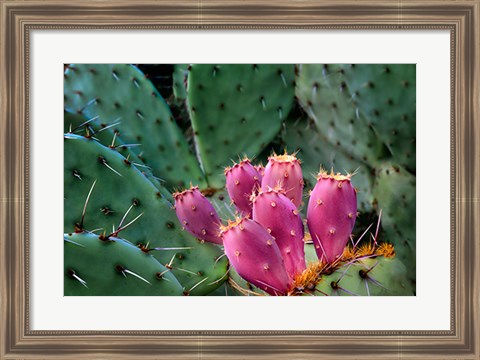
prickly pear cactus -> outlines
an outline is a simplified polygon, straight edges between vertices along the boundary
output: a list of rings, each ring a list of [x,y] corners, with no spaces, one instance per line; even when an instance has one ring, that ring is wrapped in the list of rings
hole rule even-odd
[[[281,251],[275,239],[262,225],[255,221],[247,218],[243,218],[233,222],[229,222],[228,226],[223,227],[221,231],[221,236],[223,240],[226,254],[232,265],[241,277],[271,295],[283,295],[288,291],[290,283],[289,275],[285,269]]]
[[[210,186],[217,187],[224,187],[223,170],[230,162],[233,157],[246,155],[252,157],[258,154],[270,142],[280,129],[282,123],[292,108],[294,96],[294,65],[255,65],[245,64],[229,65],[225,64],[215,65],[199,65],[190,65],[188,76],[187,95],[187,101],[195,137],[197,151]]]
[[[179,104],[187,99],[186,81],[188,70],[188,64],[176,64],[172,75],[173,81],[173,92],[175,99]]]
[[[248,159],[245,159],[234,165],[226,168],[224,172],[226,178],[225,185],[232,202],[240,213],[244,215],[251,215],[252,209],[252,203],[250,199],[251,194],[257,189],[261,187],[262,176],[258,170],[252,165]]]
[[[132,149],[136,154],[140,155],[144,163],[154,169],[155,176],[165,180],[169,188],[184,186],[192,180],[203,186],[203,175],[194,156],[190,151],[187,143],[175,121],[167,104],[153,85],[136,67],[124,64],[75,64],[68,67],[64,74],[65,107],[68,111],[86,116],[94,120],[90,122],[91,127],[96,131],[97,137],[100,130],[110,127],[106,130],[108,145],[116,132],[125,144],[140,144]]]
[[[285,142],[290,148],[298,151],[297,155],[302,161],[304,179],[306,187],[311,189],[315,183],[315,175],[318,173],[320,166],[328,170],[333,169],[335,173],[339,171],[350,173],[355,173],[355,187],[357,188],[358,210],[367,213],[372,211],[373,198],[372,189],[374,178],[372,175],[372,169],[367,165],[359,162],[345,153],[339,148],[329,144],[328,142],[323,141],[317,129],[310,124],[305,118],[298,121],[287,120],[283,136]]]
[[[357,109],[356,105],[357,97],[352,94],[345,77],[346,66],[342,65],[314,64],[303,64],[298,66],[296,94],[301,105],[310,118],[314,120],[321,137],[331,145],[342,150],[356,159],[357,161],[374,165],[383,152],[382,144],[379,140],[374,130],[368,123],[362,112]]]
[[[218,235],[220,230],[221,221],[214,207],[196,186],[191,188],[174,194],[176,215],[181,222],[185,229],[198,238],[202,240],[222,245],[222,241]]]
[[[252,200],[253,204],[253,212],[252,219],[263,225],[274,238],[280,250],[284,263],[287,274],[293,279],[305,270],[304,240],[304,226],[300,214],[295,205],[287,196],[287,192],[275,189],[270,189],[265,191],[261,190]]]
[[[322,276],[319,283],[316,287],[317,292],[323,295],[352,296],[403,296],[414,295],[412,285],[407,276],[407,270],[401,261],[396,258],[391,259],[381,256],[374,258],[368,258],[337,268],[332,274]]]
[[[412,64],[381,64],[343,65],[314,64],[298,66],[298,72],[296,93],[302,106],[306,112],[315,122],[321,134],[331,144],[342,148],[345,152],[362,161],[375,167],[381,159],[391,157],[393,161],[410,169],[415,169],[416,94],[415,90],[416,80],[416,67]]]
[[[65,184],[64,201],[64,223],[65,231],[71,233],[85,230],[108,234],[113,233],[133,221],[131,225],[122,230],[121,235],[129,240],[135,245],[145,247],[164,265],[169,263],[172,271],[187,291],[199,282],[205,281],[194,289],[194,294],[208,293],[219,286],[227,268],[226,258],[218,260],[222,253],[217,246],[196,240],[183,230],[171,205],[158,190],[138,169],[119,153],[102,145],[95,140],[67,133],[64,144],[64,180]]]
[[[391,153],[392,161],[409,169],[416,169],[416,148],[415,144],[416,136],[416,66],[412,64],[379,64],[373,65],[361,64],[343,67],[345,79],[349,92],[355,101],[356,111],[365,116],[368,126],[373,128],[375,132]]]
[[[396,182],[401,190],[408,188],[414,195],[416,142],[416,67],[412,64],[365,64],[357,65],[312,64],[297,66],[298,71],[296,93],[305,112],[317,126],[317,153],[330,153],[344,163],[346,158],[354,163],[363,162],[357,165],[362,172],[359,183],[359,210],[365,212],[375,208],[377,215],[389,213],[385,221],[388,225],[384,226],[385,236],[394,243],[398,254],[406,263],[410,279],[415,279],[415,234],[414,211],[406,215],[399,214],[398,201],[402,201],[409,210],[416,203],[409,194],[406,201],[399,198],[392,185]],[[401,176],[385,178],[384,163],[397,169],[402,169]],[[291,132],[287,142],[296,137],[296,142],[301,144],[302,138]],[[304,145],[302,152],[308,153],[313,151]],[[303,132],[297,128],[305,125],[295,125],[297,134]],[[314,137],[308,134],[306,139]],[[318,145],[323,140],[323,147]],[[352,168],[347,163],[345,168]]]
[[[145,177],[157,188],[161,195],[170,200],[171,200],[171,194],[160,179],[153,175],[151,168],[145,165],[135,152],[131,151],[131,147],[127,144],[124,144],[118,137],[113,136],[112,141],[109,143],[108,148],[119,153],[127,159],[129,163],[133,165],[140,170]],[[95,139],[93,135],[94,131],[89,129],[89,120],[84,117],[84,116],[67,112],[64,112],[64,118],[65,134],[75,136],[79,136],[78,133],[84,133],[86,138]]]
[[[228,219],[231,219],[235,217],[237,211],[233,203],[226,190],[219,190],[221,191],[210,192],[206,191],[205,195],[212,204],[223,223],[226,223]]]
[[[326,268],[321,265],[319,270],[316,255],[313,244],[306,244],[305,250],[307,262],[310,269],[316,269],[322,273],[310,287],[306,286],[306,291],[319,296],[410,296],[415,295],[415,288],[408,276],[408,270],[401,260],[395,253],[395,249],[389,244],[385,243],[374,246],[370,243],[362,246],[357,246],[355,251],[351,247],[347,247],[344,253],[344,259],[332,267]]]
[[[64,279],[65,283],[64,294],[79,296],[85,295],[92,296],[113,295],[130,296],[134,295],[151,296],[177,296],[183,294],[183,288],[171,271],[161,264],[150,254],[146,253],[128,241],[114,237],[106,239],[91,233],[83,232],[81,233],[64,235]]]
[[[302,203],[304,183],[301,167],[301,161],[294,155],[285,154],[283,155],[278,155],[274,154],[268,158],[268,163],[265,167],[262,180],[262,190],[267,191],[272,188],[278,187],[285,191],[285,196],[298,208]]]
[[[416,178],[402,167],[398,165],[394,165],[387,163],[379,167],[373,191],[375,198],[382,210],[382,225],[385,235],[395,246],[399,258],[404,262],[408,269],[410,279],[415,280],[416,263]]]
[[[318,258],[330,263],[342,255],[343,250],[349,241],[357,216],[357,206],[356,191],[351,182],[351,175],[329,174],[325,171],[320,171],[317,178],[317,182],[310,195],[307,212],[307,224],[310,231],[310,235],[317,251]]]
[[[170,65],[72,64],[65,69],[64,160],[65,295],[210,295],[214,296],[381,295],[415,295],[415,65],[356,65],[332,64],[274,65],[182,64]]]

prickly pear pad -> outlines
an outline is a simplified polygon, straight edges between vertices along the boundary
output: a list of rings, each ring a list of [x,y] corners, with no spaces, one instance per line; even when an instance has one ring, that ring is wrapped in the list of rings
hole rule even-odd
[[[356,111],[366,118],[368,123],[389,150],[394,161],[409,169],[414,169],[416,164],[416,64],[378,64],[374,66],[365,64],[344,67],[345,81],[351,94],[355,97]]]
[[[298,68],[296,94],[301,105],[307,114],[314,122],[323,141],[335,146],[340,147],[359,162],[374,164],[382,151],[382,144],[373,130],[369,125],[362,112],[356,110],[357,97],[351,92],[345,79],[345,70],[350,65],[334,64],[300,64]]]
[[[127,64],[77,64],[68,66],[64,76],[65,108],[71,112],[81,113],[90,118],[98,117],[92,124],[97,126],[97,131],[101,128],[101,124],[119,124],[109,129],[112,139],[115,131],[125,143],[142,145],[131,149],[141,156],[144,162],[155,170],[154,175],[167,181],[168,187],[185,186],[192,180],[203,186],[203,176],[194,155],[189,151],[187,143],[175,121],[167,104],[153,85],[138,68]]]
[[[411,283],[408,278],[406,266],[397,258],[387,258],[380,256],[375,258],[368,258],[340,267],[333,273],[329,275],[323,275],[316,288],[317,292],[323,295],[350,296],[409,296],[414,295]]]
[[[332,145],[324,140],[314,125],[308,123],[307,118],[302,122],[294,122],[290,120],[286,122],[284,137],[285,141],[292,149],[298,149],[298,157],[302,159],[302,166],[304,179],[306,188],[312,189],[316,182],[316,175],[320,166],[327,169],[334,169],[334,171],[344,171],[350,173],[356,173],[355,178],[355,186],[358,190],[358,210],[367,213],[372,211],[373,199],[372,190],[374,179],[371,173],[372,169],[368,165],[360,163],[351,156],[345,153],[341,147]]]
[[[84,232],[76,234],[64,234],[64,241],[65,258],[64,267],[65,295],[84,296],[95,296],[109,295],[130,296],[134,295],[151,296],[182,295],[184,289],[172,273],[164,266],[159,263],[151,254],[145,253],[140,249],[126,240],[113,237],[107,240],[102,240],[100,236],[90,233]]]
[[[221,280],[227,270],[227,262],[225,258],[216,261],[223,253],[217,245],[200,242],[183,230],[171,205],[133,164],[129,164],[121,154],[104,146],[92,139],[70,134],[65,136],[64,147],[64,181],[65,185],[64,200],[64,227],[68,233],[85,230],[91,231],[96,229],[98,234],[110,234],[120,227],[121,222],[125,225],[136,220],[119,234],[136,245],[145,247],[163,265],[170,264],[172,271],[187,291],[201,281],[205,281],[195,288],[192,294],[206,294],[221,285]],[[85,215],[82,223],[82,212],[85,207]],[[173,248],[173,250],[155,250],[155,249]]]
[[[377,169],[378,173],[376,179],[375,185],[373,189],[375,198],[378,203],[378,207],[382,209],[382,222],[385,233],[397,249],[398,258],[402,260],[408,269],[410,279],[416,279],[416,194],[415,190],[416,178],[403,167],[389,163],[386,163]]]
[[[286,118],[292,107],[294,98],[294,65],[242,64],[227,65],[197,64],[191,66],[188,74],[187,101],[194,133],[196,147],[210,186],[219,187],[224,185],[223,168],[229,164],[230,160],[245,155],[251,158],[257,155],[273,138],[281,128],[282,121]]]

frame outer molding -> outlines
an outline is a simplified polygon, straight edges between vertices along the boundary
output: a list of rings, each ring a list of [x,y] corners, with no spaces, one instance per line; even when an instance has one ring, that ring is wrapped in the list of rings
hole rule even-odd
[[[306,358],[329,358],[334,355],[344,358],[366,359],[403,357],[429,359],[447,358],[480,359],[480,277],[479,229],[480,197],[478,146],[480,110],[480,24],[480,0],[461,0],[454,2],[430,0],[393,2],[387,1],[302,0],[298,1],[279,0],[274,3],[258,0],[202,0],[197,3],[154,0],[131,1],[83,0],[72,2],[65,0],[0,0],[0,80],[1,84],[0,103],[0,197],[0,359],[43,358],[146,358],[201,358],[224,359],[227,353],[231,359],[242,359],[248,356],[277,359]],[[72,25],[78,27],[108,27],[115,29],[130,27],[143,27],[199,29],[226,28],[242,29],[255,28],[289,28],[293,27],[371,29],[422,29],[449,28],[454,36],[452,80],[452,183],[451,205],[455,208],[452,231],[454,310],[451,331],[433,333],[428,331],[396,332],[325,332],[321,334],[282,332],[210,332],[192,331],[164,333],[143,331],[91,332],[36,331],[29,330],[27,305],[28,244],[30,235],[28,228],[30,194],[28,186],[29,166],[28,125],[28,72],[29,28],[64,28]]]

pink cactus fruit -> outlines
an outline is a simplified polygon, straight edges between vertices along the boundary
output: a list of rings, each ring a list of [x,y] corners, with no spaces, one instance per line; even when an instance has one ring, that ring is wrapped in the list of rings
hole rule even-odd
[[[183,191],[174,193],[173,196],[175,200],[175,208],[177,216],[179,220],[187,231],[196,237],[202,240],[218,244],[222,244],[222,240],[219,236],[221,221],[213,206],[197,187],[191,187],[191,188]]]
[[[256,170],[257,170],[260,175],[260,182],[261,184],[264,175],[265,169],[265,168],[261,163],[254,166]]]
[[[264,227],[257,222],[247,218],[242,218],[232,222],[230,220],[227,226],[222,226],[221,231],[225,252],[232,266],[242,278],[271,295],[285,295],[289,290],[291,286],[290,280],[285,269],[280,250],[277,245],[274,238],[270,235]]]
[[[229,195],[236,208],[242,216],[252,215],[251,214],[252,205],[250,201],[250,196],[256,189],[260,188],[261,182],[261,175],[248,159],[245,159],[240,162],[235,164],[231,167],[227,167],[224,172],[226,177],[226,187]]]
[[[298,211],[294,204],[284,194],[284,190],[270,189],[266,191],[260,191],[258,195],[252,195],[253,209],[253,219],[263,225],[274,238],[281,252],[285,265],[286,271],[292,280],[306,269],[304,246],[304,228],[302,220]]]
[[[319,259],[331,263],[341,256],[350,238],[351,233],[355,223],[357,211],[356,189],[351,184],[351,174],[344,175],[338,174],[329,174],[325,171],[321,170],[317,177],[317,182],[310,195],[307,211],[307,224]]]
[[[285,190],[287,198],[288,198],[294,203],[297,208],[301,205],[304,183],[301,167],[301,163],[299,159],[296,158],[295,154],[288,155],[286,152],[284,155],[274,155],[269,157],[267,166],[266,166],[262,181],[262,190],[266,191],[270,188],[275,188],[279,186]]]

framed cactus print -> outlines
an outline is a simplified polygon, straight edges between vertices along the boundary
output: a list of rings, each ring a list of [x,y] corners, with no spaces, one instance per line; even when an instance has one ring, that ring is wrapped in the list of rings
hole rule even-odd
[[[1,135],[4,146],[0,187],[2,194],[0,296],[0,359],[43,358],[266,358],[478,358],[478,249],[474,241],[478,233],[478,157],[474,156],[479,106],[474,97],[479,91],[478,65],[479,1],[465,0],[449,4],[433,1],[406,1],[399,4],[385,1],[268,3],[262,1],[181,3],[152,0],[130,3],[119,1],[34,1],[1,0]],[[187,55],[175,56],[182,48]]]
[[[415,264],[416,64],[140,64],[67,64],[64,73],[64,244],[65,248],[64,277],[65,295],[224,296],[258,295],[359,296],[415,296],[416,268]]]

